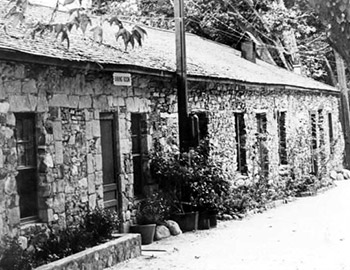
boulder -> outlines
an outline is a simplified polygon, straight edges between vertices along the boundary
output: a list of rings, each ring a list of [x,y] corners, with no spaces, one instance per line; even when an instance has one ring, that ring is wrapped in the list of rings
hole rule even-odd
[[[337,178],[337,172],[333,170],[330,172],[330,178],[332,178],[334,180],[338,179]]]
[[[156,240],[160,240],[168,237],[171,235],[169,229],[164,225],[159,225],[157,226],[156,226],[154,239]]]
[[[167,220],[166,222],[165,220],[166,226],[169,230],[172,236],[173,235],[178,235],[182,233],[182,232],[177,222],[176,222],[172,220]]]
[[[344,177],[342,173],[338,173],[337,176],[336,180],[339,181],[343,181],[344,179]]]

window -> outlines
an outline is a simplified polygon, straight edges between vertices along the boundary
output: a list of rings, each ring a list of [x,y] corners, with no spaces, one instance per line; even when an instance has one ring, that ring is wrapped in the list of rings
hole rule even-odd
[[[134,186],[134,192],[136,196],[143,195],[143,189],[146,183],[145,173],[144,168],[144,164],[148,161],[145,160],[147,152],[147,129],[146,114],[142,113],[131,113],[131,126],[132,148],[133,164]]]
[[[244,119],[244,114],[242,113],[235,113],[235,123],[236,141],[237,161],[237,169],[240,173],[245,174],[247,173],[246,152],[246,129]]]
[[[256,113],[257,125],[257,137],[259,156],[259,160],[261,172],[261,176],[265,178],[269,177],[268,176],[269,166],[268,153],[268,149],[266,144],[267,136],[267,122],[266,113],[258,113],[257,115]]]
[[[35,219],[38,211],[37,186],[37,166],[36,157],[37,159],[36,148],[35,119],[35,114],[27,113],[19,113],[15,115],[16,117],[16,130],[15,134],[17,142],[16,147],[17,147],[18,163],[18,174],[16,178],[19,197],[20,215],[22,221],[29,221]]]
[[[280,112],[282,111],[278,112],[278,118],[277,116],[278,125],[279,145],[279,154],[280,164],[284,165],[288,164],[287,159],[287,150],[286,131],[286,112]]]
[[[318,111],[318,121],[319,139],[319,147],[318,145],[319,159],[320,165],[324,165],[326,161],[325,146],[325,130],[324,123],[325,121],[323,111],[324,110],[320,109]]]
[[[197,117],[198,115],[199,125],[199,139],[201,140],[205,139],[208,135],[208,117],[206,112],[196,112]]]
[[[333,143],[334,145],[334,139],[333,126],[332,113],[328,113],[328,119],[329,133],[329,137],[330,149],[330,153],[333,154],[334,150]]]
[[[318,170],[317,157],[317,151],[318,147],[317,138],[317,115],[314,111],[310,113],[311,131],[311,171],[313,174],[317,174]]]

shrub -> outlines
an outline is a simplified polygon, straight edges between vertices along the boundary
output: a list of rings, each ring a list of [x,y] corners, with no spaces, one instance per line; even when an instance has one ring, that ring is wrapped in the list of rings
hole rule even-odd
[[[141,225],[144,224],[163,224],[165,217],[169,216],[170,205],[169,200],[165,199],[166,194],[156,192],[150,196],[146,197],[144,200],[140,201],[137,207],[137,213],[136,217],[137,219],[137,223]]]
[[[197,148],[187,153],[180,153],[172,151],[166,151],[163,149],[158,149],[151,157],[151,172],[152,176],[159,184],[160,189],[171,197],[170,201],[173,203],[172,207],[174,212],[184,212],[183,206],[186,205],[195,208],[204,208],[217,209],[222,208],[223,201],[222,198],[224,194],[228,190],[229,184],[225,179],[222,164],[211,159],[208,155],[208,151],[203,143]]]
[[[119,225],[119,221],[118,217],[115,212],[107,209],[97,209],[86,214],[83,220],[83,224],[81,225],[83,229],[87,234],[91,235],[91,242],[96,243],[101,242],[111,237],[113,231],[117,230]]]
[[[19,243],[17,238],[12,239],[8,238],[3,239],[5,244],[3,247],[0,247],[0,270],[29,270],[33,268],[33,259],[30,253],[23,250]]]
[[[28,270],[33,268],[59,259],[81,251],[100,243],[111,237],[113,231],[118,230],[119,221],[118,217],[114,211],[101,209],[97,209],[87,213],[79,224],[58,230],[51,228],[47,238],[43,241],[34,241],[35,236],[33,236],[33,240],[30,246],[27,250],[23,250],[20,246],[17,239],[6,239],[6,245],[0,251],[0,270]]]

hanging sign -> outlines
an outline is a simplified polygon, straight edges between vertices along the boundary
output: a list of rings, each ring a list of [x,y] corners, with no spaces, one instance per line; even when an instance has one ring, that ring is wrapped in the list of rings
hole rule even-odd
[[[117,72],[113,73],[113,84],[119,86],[130,86],[132,85],[131,74],[129,73],[115,73]]]

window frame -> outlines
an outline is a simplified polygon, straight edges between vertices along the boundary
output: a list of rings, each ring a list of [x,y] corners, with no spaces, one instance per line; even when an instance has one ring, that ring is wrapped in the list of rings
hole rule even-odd
[[[278,134],[279,140],[278,150],[279,156],[279,161],[280,165],[287,165],[288,163],[287,150],[287,139],[286,122],[286,118],[287,112],[285,111],[279,111],[278,110],[277,115]]]
[[[145,158],[147,158],[148,146],[144,147],[142,141],[147,139],[148,134],[147,113],[140,112],[142,113],[131,113],[130,118],[131,125],[130,128],[130,132],[132,148],[131,151],[133,161],[134,189],[134,195],[137,197],[142,197],[144,194],[144,189],[146,185],[152,183],[148,183],[145,174],[143,170],[143,163]],[[140,175],[138,180],[136,177],[136,164],[135,166],[136,159],[139,159],[140,165],[139,163]],[[138,148],[134,149],[135,145],[134,144],[134,140],[136,137]],[[135,128],[139,131],[136,135],[135,131],[134,133],[135,129],[134,123],[138,126]],[[137,117],[137,123],[134,122],[135,117]]]
[[[37,121],[37,114],[29,112],[24,113],[20,112],[15,114],[16,122],[15,126],[15,130],[16,146],[17,153],[19,153],[19,145],[20,146],[28,144],[32,144],[30,150],[31,148],[30,158],[33,159],[28,162],[26,161],[24,165],[21,164],[19,154],[17,156],[17,160],[18,164],[17,168],[18,174],[16,177],[18,196],[19,196],[20,218],[22,224],[32,223],[39,220],[39,213],[38,174],[37,161],[38,153],[37,144],[38,146],[37,137],[36,125]],[[34,188],[31,184],[33,190],[28,197],[20,193],[27,183],[23,181],[30,181],[30,180],[34,183]],[[33,211],[28,214],[24,212],[28,202],[29,198],[30,205],[34,207]],[[30,128],[25,128],[24,120],[29,120],[33,126]],[[24,153],[29,148],[24,146],[22,149]],[[24,136],[24,132],[28,132],[28,134]],[[31,173],[32,177],[28,177]],[[25,154],[25,159],[28,158]],[[24,179],[24,173],[26,177]],[[23,203],[22,199],[25,200]],[[20,129],[20,124],[22,127]]]
[[[247,166],[247,162],[246,141],[246,135],[247,137],[246,127],[244,119],[244,113],[242,112],[236,112],[234,113],[235,123],[235,129],[236,151],[236,155],[237,171],[242,174],[246,175],[248,171]]]
[[[264,141],[266,141],[267,137],[267,123],[268,125],[267,117],[267,113],[265,112],[257,112],[256,114],[257,128],[257,141],[259,148],[259,157],[261,173],[261,176],[267,179],[269,175],[269,155],[268,157],[269,150],[265,144]]]

